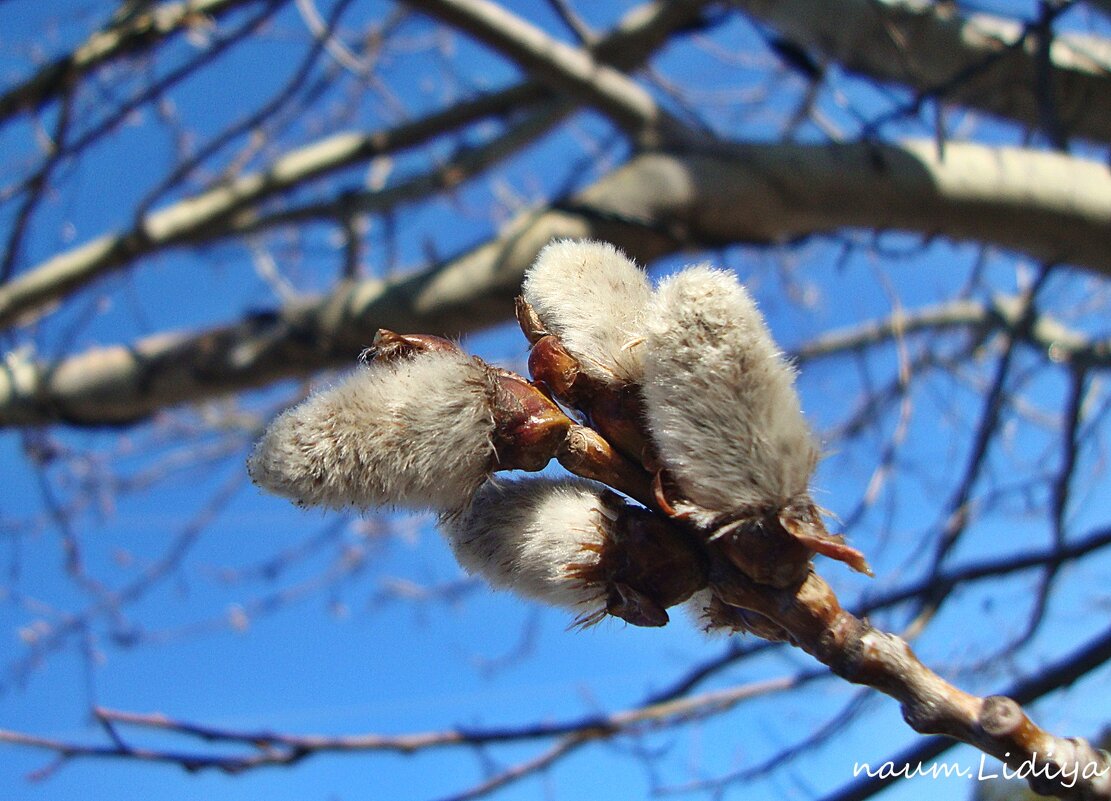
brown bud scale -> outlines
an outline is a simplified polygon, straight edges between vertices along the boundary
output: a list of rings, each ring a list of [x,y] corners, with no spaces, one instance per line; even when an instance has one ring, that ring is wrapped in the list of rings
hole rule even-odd
[[[639,626],[664,626],[668,621],[667,608],[683,602],[707,584],[707,566],[700,551],[688,535],[662,518],[644,509],[626,504],[614,496],[608,512],[615,517],[613,531],[601,546],[592,544],[583,548],[597,554],[597,559],[570,566],[569,572],[585,584],[601,586],[606,594],[605,612]],[[596,612],[583,616],[576,623],[585,626],[597,622],[603,616]]]

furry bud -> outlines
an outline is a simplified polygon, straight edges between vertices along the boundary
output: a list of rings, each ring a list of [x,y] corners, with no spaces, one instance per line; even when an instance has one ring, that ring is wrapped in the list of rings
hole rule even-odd
[[[662,460],[687,503],[675,507],[703,524],[724,511],[779,509],[805,493],[818,456],[816,442],[802,415],[794,384],[794,373],[780,353],[751,297],[730,273],[696,265],[660,283],[648,313],[643,394],[650,431]]]
[[[583,562],[597,564],[597,549],[605,542],[612,527],[612,513],[603,499],[604,490],[598,485],[585,481],[536,479],[511,482],[490,482],[476,494],[470,507],[441,519],[441,525],[461,566],[469,572],[481,575],[491,584],[552,605],[582,611],[598,605],[604,599],[600,587],[586,585],[571,574],[568,567]]]
[[[523,295],[539,322],[547,332],[557,337],[588,375],[606,383],[629,384],[638,382],[642,371],[640,349],[627,346],[640,336],[643,316],[651,295],[651,287],[644,273],[611,244],[599,242],[560,240],[547,245],[527,272],[523,286]]]
[[[579,611],[578,625],[592,625],[609,613],[641,626],[662,626],[669,620],[665,608],[681,602],[705,584],[705,568],[698,552],[677,529],[642,508],[630,506],[599,485],[587,481],[537,478],[508,483],[490,482],[477,493],[469,507],[440,520],[458,561],[469,572],[480,574],[493,585],[553,605]]]
[[[496,388],[490,368],[459,351],[432,351],[360,368],[338,385],[318,393],[273,420],[249,459],[248,469],[253,480],[264,489],[304,504],[335,508],[389,506],[451,510],[464,505],[489,474],[495,459],[491,400]]]

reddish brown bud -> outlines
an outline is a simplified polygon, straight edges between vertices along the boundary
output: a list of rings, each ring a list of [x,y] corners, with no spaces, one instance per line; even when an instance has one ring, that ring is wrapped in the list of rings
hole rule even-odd
[[[603,482],[649,506],[653,505],[649,475],[635,463],[613,448],[607,440],[594,430],[574,423],[560,407],[536,387],[521,377],[507,371],[498,371],[494,396],[495,444],[499,469],[519,469],[531,471],[542,469],[554,455],[566,469],[577,475]]]
[[[646,453],[652,449],[644,434],[642,405],[638,388],[634,386],[618,387],[608,385],[599,388],[592,396],[590,401],[586,406],[586,411],[592,425],[620,450],[628,456],[642,462]]]
[[[426,334],[402,334],[386,329],[379,329],[376,333],[372,346],[362,353],[363,360],[389,361],[422,353],[441,352],[459,353],[463,352],[455,342],[438,336]]]
[[[542,469],[560,449],[573,423],[558,406],[537,388],[519,376],[503,371],[495,378],[496,388],[493,406],[495,423],[494,442],[499,469],[515,469],[534,471]]]
[[[802,583],[808,572],[812,552],[784,528],[775,513],[757,513],[752,516],[730,521],[716,527],[710,539],[714,546],[747,577],[758,583],[780,588],[790,587]]]
[[[584,426],[574,425],[568,430],[566,438],[557,456],[561,465],[571,472],[582,477],[593,479],[609,485],[649,507],[656,507],[651,485],[651,477],[641,467],[613,448],[598,432]]]
[[[842,538],[827,533],[817,508],[806,496],[781,508],[760,510],[747,510],[720,517],[710,525],[710,540],[729,561],[755,582],[780,588],[791,587],[804,580],[810,568],[810,562],[815,552],[845,563],[862,573],[873,575],[861,551],[844,543]]]
[[[577,361],[569,354],[556,337],[548,335],[540,338],[533,344],[528,360],[529,372],[533,379],[548,388],[551,393],[570,406],[578,408],[588,393],[581,393],[575,389],[582,375]]]
[[[555,336],[543,335],[534,342],[528,361],[529,371],[534,380],[545,387],[566,406],[577,409],[587,416],[592,426],[628,457],[639,460],[645,448],[646,442],[643,432],[643,413],[638,389],[634,386],[621,386],[601,381],[582,370],[579,362]]]
[[[541,338],[549,334],[531,305],[527,302],[523,296],[516,296],[515,301],[515,313],[518,324],[530,345],[534,344]]]
[[[817,508],[811,504],[789,506],[779,513],[779,521],[792,536],[807,548],[826,557],[842,562],[858,572],[871,576],[875,575],[862,552],[848,545],[841,536],[830,534],[826,529]]]

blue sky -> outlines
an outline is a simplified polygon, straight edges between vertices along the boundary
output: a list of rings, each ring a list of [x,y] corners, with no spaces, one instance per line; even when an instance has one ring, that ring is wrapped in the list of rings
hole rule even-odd
[[[27,644],[91,602],[62,569],[61,529],[50,518],[19,432],[0,432],[0,573],[9,589],[0,599],[0,727],[85,742],[108,742],[88,713],[90,705],[166,715],[218,727],[329,733],[399,733],[565,720],[633,705],[729,647],[725,640],[707,640],[679,615],[664,630],[642,630],[609,621],[588,632],[567,632],[568,616],[467,583],[429,520],[387,515],[357,519],[297,509],[250,486],[243,471],[249,441],[241,436],[210,460],[185,460],[143,491],[106,487],[73,520],[91,573],[115,588],[127,586],[177,542],[188,545],[186,558],[117,620],[105,620],[23,672]],[[30,799],[439,799],[480,782],[486,771],[540,754],[547,745],[531,743],[486,751],[442,749],[416,755],[323,755],[291,768],[269,768],[234,777],[131,762],[74,761],[40,782],[25,779],[50,759],[31,749],[0,748],[0,793]],[[732,248],[709,256],[738,272],[757,296],[781,344],[790,349],[820,330],[890,313],[894,298],[910,308],[950,296],[979,264],[976,248],[888,234],[878,244],[907,255],[880,260],[862,250],[844,258],[836,241],[787,248],[782,261],[756,248]],[[550,771],[500,792],[498,799],[644,797],[655,784],[679,785],[756,763],[821,726],[851,700],[857,688],[826,679],[789,703],[773,695],[712,720],[578,751]],[[240,242],[158,256],[127,277],[110,278],[25,336],[44,354],[120,342],[157,331],[211,325],[277,302]],[[901,472],[850,534],[879,570],[874,583],[827,562],[822,572],[849,599],[916,574],[919,540],[938,527],[938,508],[967,453],[967,429],[977,412],[979,381],[991,371],[987,354],[958,382],[924,380],[914,396]],[[120,225],[171,158],[169,137],[146,111],[61,173],[65,183],[41,210],[25,255],[26,265]],[[287,8],[258,41],[170,93],[177,110],[202,138],[278,88],[308,38],[296,13]],[[80,496],[81,480],[106,475],[135,479],[196,447],[189,415],[123,431],[55,431],[48,436],[75,459],[50,474],[62,499]],[[946,675],[979,693],[999,690],[1021,669],[1048,660],[1107,626],[1107,554],[1065,573],[1043,629],[1028,655]],[[815,797],[849,780],[855,761],[877,760],[916,740],[889,699],[872,698],[865,718],[808,756],[758,781],[751,791],[790,799]],[[1029,576],[965,589],[916,644],[930,664],[945,672],[1014,632],[1032,590]],[[0,84],[25,76],[32,62],[70,46],[108,12],[98,3],[15,3],[0,4]],[[497,188],[480,180],[451,199],[400,214],[401,263],[417,264],[426,243],[447,254],[489,235],[491,217],[507,214]],[[589,114],[526,151],[497,175],[500,186],[531,200],[571,179],[585,140],[606,142],[606,124]],[[819,431],[836,428],[868,384],[889,379],[897,353],[882,347],[862,363],[820,362],[805,367],[799,382],[805,408]],[[897,414],[849,448],[832,450],[815,479],[819,501],[844,518],[864,491]],[[1062,734],[1092,735],[1111,717],[1106,668],[1036,708],[1041,722]],[[1046,531],[1013,495],[956,553],[967,562],[1046,543]],[[1069,530],[1081,534],[1107,521],[1104,431],[1095,431],[1085,451]],[[1017,466],[1033,471],[1057,454],[1045,427],[1018,423],[990,464],[992,486],[1006,486]],[[309,230],[302,254],[281,265],[304,292],[328,286],[340,261],[328,229]],[[663,53],[659,70],[709,91],[737,80],[755,87],[758,69],[725,75],[713,62],[682,50]],[[425,60],[397,57],[382,67],[418,113],[447,91]],[[804,655],[782,649],[713,678],[706,690],[797,672],[812,664]],[[474,83],[495,86],[512,79],[512,69],[456,36],[454,56]],[[492,360],[520,364],[525,343],[512,329],[502,328],[467,338],[466,346]],[[992,251],[983,264],[984,291],[1013,292],[1033,267]],[[773,136],[770,107],[757,114],[725,108],[712,121],[726,132],[758,140]],[[1093,279],[1068,275],[1051,279],[1046,299],[1068,310],[1105,288]],[[885,799],[959,798],[971,781],[918,779],[886,793]],[[1031,378],[1025,394],[1036,412],[1059,408],[1065,383],[1053,374]],[[20,122],[0,130],[0,151],[17,162],[32,151],[32,129]],[[760,53],[755,31],[737,20],[711,34],[720,44]],[[125,728],[134,743],[206,750],[206,744]],[[289,139],[330,133],[329,115],[290,122]],[[883,94],[849,81],[850,102],[866,112],[883,102]],[[349,115],[350,125],[380,126],[389,115],[369,102]],[[289,384],[244,399],[255,412],[293,394]],[[513,4],[518,13],[555,30],[546,3]],[[370,221],[365,261],[383,258],[381,221]],[[1106,334],[1099,309],[1077,312],[1073,325]],[[303,548],[309,555],[268,574],[261,568],[276,556]],[[406,598],[420,588],[457,588],[447,600]],[[385,13],[388,3],[368,3],[352,14],[352,23]],[[325,590],[310,591],[321,576],[347,565],[351,570]],[[960,747],[945,760],[975,768],[979,755]],[[982,139],[1015,138],[1005,127],[981,122]],[[854,116],[831,100],[827,111],[851,130]],[[991,3],[987,9],[1027,11],[1033,4]],[[400,158],[395,176],[420,167],[418,160]],[[343,96],[322,105],[341,120]],[[678,257],[653,266],[658,275],[682,264]],[[215,449],[225,439],[206,435],[198,441]],[[798,93],[788,76],[772,88]],[[0,228],[12,221],[10,206],[0,209]],[[148,641],[127,648],[129,633]]]

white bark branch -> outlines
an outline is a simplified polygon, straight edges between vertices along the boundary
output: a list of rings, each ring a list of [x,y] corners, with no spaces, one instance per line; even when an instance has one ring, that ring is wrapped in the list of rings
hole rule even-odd
[[[519,64],[530,76],[555,90],[581,100],[607,116],[618,126],[643,143],[658,144],[664,140],[682,139],[685,135],[684,128],[656,103],[649,92],[620,71],[595,59],[588,50],[574,47],[555,40],[542,30],[490,0],[405,0],[406,4],[443,21],[483,42],[500,54]]]
[[[1044,124],[1039,96],[1037,44],[1031,36],[1025,42],[1023,26],[1015,21],[980,14],[961,16],[935,3],[918,0],[735,0],[736,5],[749,15],[776,29],[786,39],[851,71],[875,79],[903,84],[923,95],[936,95],[946,102],[977,108],[1036,129]],[[1064,132],[1104,142],[1111,142],[1111,40],[1063,32],[1054,38],[1049,55],[1049,80],[1059,124]]]
[[[877,230],[894,229],[999,245],[1047,263],[1068,263],[1111,276],[1111,175],[1103,164],[1065,155],[1018,148],[996,148],[949,142],[942,157],[932,141],[912,141],[899,145],[717,144],[680,154],[646,153],[602,182],[609,210],[586,210],[657,228],[676,239],[706,245],[744,241],[773,243],[849,227]],[[294,207],[268,217],[244,218],[237,223],[252,231],[287,222],[330,218],[336,214],[335,202]],[[375,192],[347,194],[343,202],[354,208],[373,209],[378,202]]]
[[[995,244],[1048,263],[1068,263],[1111,276],[1111,174],[1103,164],[1054,153],[1016,148],[995,148],[969,143],[949,143],[941,156],[932,141],[915,140],[898,145],[745,145],[717,148],[719,157],[660,158],[654,183],[672,184],[688,192],[679,220],[693,224],[699,242],[751,240],[778,241],[848,227],[901,230]],[[640,201],[652,208],[657,205],[649,195]],[[678,202],[674,189],[664,202]]]
[[[546,209],[523,215],[500,236],[428,272],[403,279],[344,284],[327,298],[309,299],[276,312],[198,334],[163,334],[125,346],[96,348],[52,364],[41,363],[31,354],[11,355],[0,377],[0,425],[42,424],[59,421],[87,425],[124,424],[147,416],[162,408],[261,386],[279,379],[307,375],[324,367],[351,363],[379,328],[456,335],[508,319],[524,270],[552,237],[595,238],[611,241],[644,263],[689,245],[707,246],[747,241],[781,241],[849,226],[888,227],[961,238],[986,239],[1025,252],[1040,260],[1073,262],[1111,275],[1111,177],[1103,167],[1057,154],[952,144],[941,161],[930,143],[918,142],[899,147],[767,145],[719,149],[715,154],[644,154],[576,196]]]
[[[1054,362],[1086,368],[1106,369],[1111,366],[1111,340],[1091,338],[1047,315],[1039,314],[1026,325],[1024,300],[1017,296],[1000,296],[987,303],[975,300],[955,300],[911,311],[899,311],[884,320],[869,321],[828,332],[789,354],[793,362],[799,365],[851,351],[861,350],[917,333],[962,330],[987,333],[1002,330],[1044,352]]]
[[[456,125],[465,125],[501,108],[492,98],[483,98],[394,129],[364,133],[339,133],[286,153],[264,172],[250,174],[147,215],[130,231],[106,234],[76,248],[56,255],[0,287],[0,329],[15,324],[23,315],[36,315],[44,306],[60,300],[92,280],[128,265],[144,255],[177,245],[204,242],[227,233],[227,220],[232,213],[376,156],[420,144]]]

